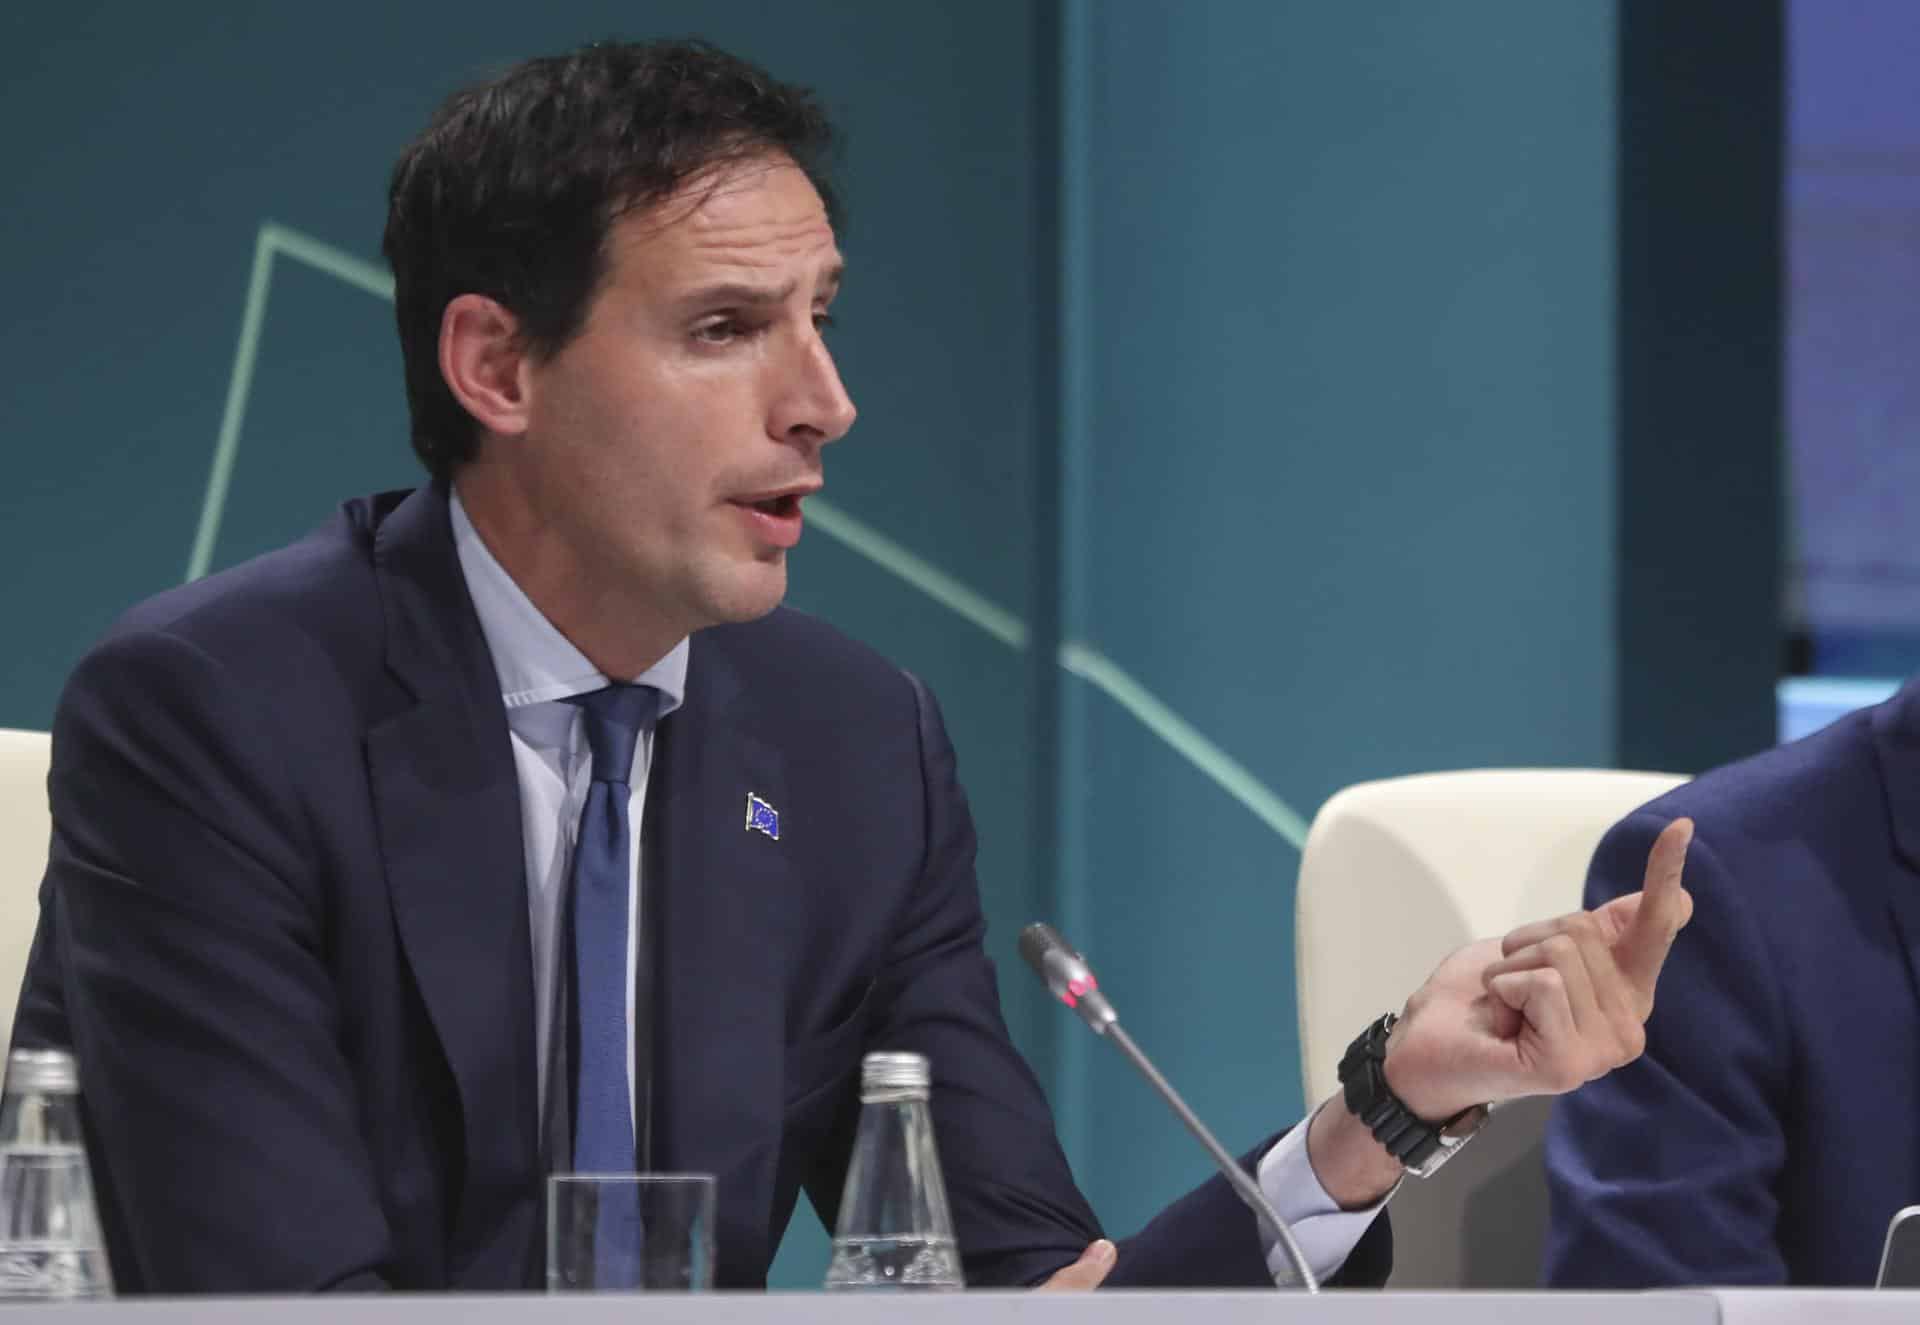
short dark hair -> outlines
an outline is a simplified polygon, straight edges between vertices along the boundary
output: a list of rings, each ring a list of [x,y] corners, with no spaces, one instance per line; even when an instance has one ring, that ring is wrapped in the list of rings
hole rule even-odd
[[[600,42],[564,55],[530,60],[450,98],[402,154],[393,170],[382,251],[392,269],[414,451],[435,478],[444,479],[476,453],[479,426],[451,394],[438,369],[438,342],[445,306],[464,292],[493,297],[516,317],[526,348],[540,358],[559,352],[580,329],[607,268],[606,237],[616,218],[664,201],[689,179],[717,165],[773,152],[791,157],[818,190],[836,229],[842,217],[827,175],[836,135],[813,94],[778,81],[757,66],[699,41]]]

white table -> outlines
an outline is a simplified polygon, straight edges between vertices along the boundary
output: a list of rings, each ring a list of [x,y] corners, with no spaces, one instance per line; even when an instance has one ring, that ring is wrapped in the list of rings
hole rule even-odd
[[[943,1295],[718,1294],[709,1296],[413,1296],[310,1299],[183,1299],[0,1309],[4,1325],[44,1320],[51,1325],[428,1325],[630,1325],[643,1318],[647,1325],[1001,1325],[1253,1325],[1284,1319],[1292,1325],[1538,1325],[1719,1325],[1717,1304],[1706,1294],[1390,1294],[1356,1291],[1320,1294],[1123,1292],[1071,1296],[989,1292]]]
[[[520,1295],[138,1300],[64,1306],[0,1305],[0,1325],[343,1325],[630,1325],[643,1318],[647,1325],[1075,1325],[1260,1325],[1280,1319],[1291,1325],[1693,1325],[1783,1325],[1787,1322],[1818,1322],[1822,1325],[1881,1325],[1920,1321],[1920,1292],[1703,1290],[1645,1293],[1429,1293],[1331,1292],[1312,1298],[1297,1294],[1113,1292],[1085,1296],[987,1292],[949,1295],[728,1294],[654,1297]]]

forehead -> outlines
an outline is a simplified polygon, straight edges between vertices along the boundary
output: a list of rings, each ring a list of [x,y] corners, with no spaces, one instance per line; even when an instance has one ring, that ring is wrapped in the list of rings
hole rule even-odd
[[[616,221],[610,239],[617,266],[643,269],[654,280],[683,285],[725,268],[742,275],[787,275],[840,262],[836,239],[820,195],[797,165],[784,158],[766,157],[731,163],[693,177],[662,203]]]

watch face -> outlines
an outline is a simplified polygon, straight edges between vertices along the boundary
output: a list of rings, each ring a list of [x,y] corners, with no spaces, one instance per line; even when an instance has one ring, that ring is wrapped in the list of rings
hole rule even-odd
[[[1485,1123],[1490,1114],[1490,1106],[1482,1105],[1473,1108],[1448,1124],[1437,1136],[1439,1144],[1434,1153],[1418,1165],[1410,1165],[1407,1170],[1411,1175],[1422,1179],[1430,1177],[1475,1135]]]
[[[1488,1106],[1480,1105],[1474,1107],[1450,1122],[1441,1129],[1440,1135],[1443,1143],[1457,1145],[1474,1135],[1485,1123],[1489,1116]]]

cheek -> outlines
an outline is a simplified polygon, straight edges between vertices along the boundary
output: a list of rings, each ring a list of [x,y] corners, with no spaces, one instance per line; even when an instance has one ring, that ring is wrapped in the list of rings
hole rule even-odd
[[[553,403],[541,430],[584,503],[615,511],[625,522],[644,513],[650,525],[683,528],[710,510],[729,492],[753,481],[754,438],[764,435],[763,420],[755,411],[760,397],[751,365],[745,363],[678,366],[653,359],[582,356],[555,380],[547,398]]]
[[[659,479],[663,460],[669,459],[676,421],[659,394],[647,391],[642,383],[624,380],[612,384],[597,378],[569,394],[553,421],[552,441],[574,467],[583,485],[592,488],[611,486],[629,494]]]
[[[682,494],[713,501],[752,482],[755,454],[755,438],[761,434],[754,408],[756,397],[750,383],[703,381],[677,384],[679,388],[635,403],[634,430],[660,477]]]

